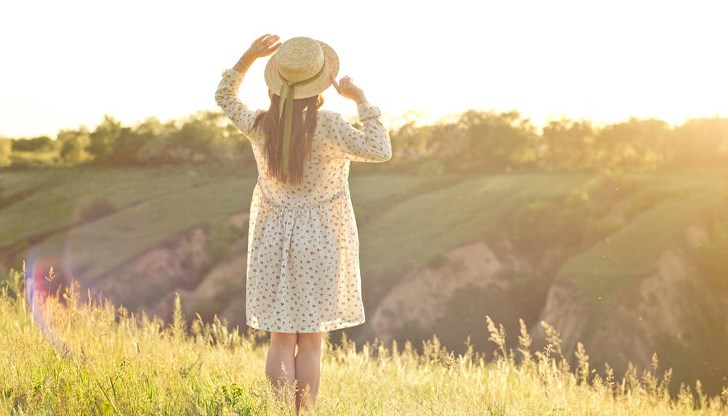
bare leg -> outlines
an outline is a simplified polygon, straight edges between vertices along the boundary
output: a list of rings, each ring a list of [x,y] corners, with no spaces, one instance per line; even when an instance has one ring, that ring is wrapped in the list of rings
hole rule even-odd
[[[322,350],[323,332],[318,332],[314,333],[298,333],[298,349],[295,359],[297,386],[296,405],[297,413],[299,409],[305,410],[312,409],[315,402],[318,391],[320,379],[320,371]]]
[[[291,396],[285,394],[289,391],[285,389],[291,387],[291,391],[295,391],[295,359],[296,333],[291,333],[271,332],[271,340],[266,359],[266,375],[268,379],[275,391],[282,395],[286,403],[290,403]]]

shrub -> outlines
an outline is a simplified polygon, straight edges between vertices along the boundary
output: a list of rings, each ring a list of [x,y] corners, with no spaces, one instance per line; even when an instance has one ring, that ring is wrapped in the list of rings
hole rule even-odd
[[[11,156],[13,148],[12,147],[12,140],[4,138],[0,138],[0,167],[9,166],[12,162]]]

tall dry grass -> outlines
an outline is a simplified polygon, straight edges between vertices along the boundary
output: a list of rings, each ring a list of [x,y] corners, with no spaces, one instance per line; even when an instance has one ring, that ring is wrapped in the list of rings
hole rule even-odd
[[[186,321],[177,297],[173,323],[166,328],[160,320],[133,314],[108,302],[99,303],[79,292],[77,285],[68,286],[62,293],[44,298],[23,281],[24,272],[11,271],[0,293],[0,413],[15,415],[152,415],[293,415],[293,403],[279,398],[268,386],[264,371],[267,338],[265,331],[229,331],[220,319],[204,323],[199,317]],[[671,398],[667,389],[671,372],[666,370],[662,379],[657,377],[658,360],[655,355],[652,369],[639,375],[633,367],[619,380],[607,365],[603,376],[590,366],[588,356],[581,343],[576,350],[577,368],[570,369],[560,347],[558,332],[543,322],[549,344],[541,351],[530,351],[531,340],[522,320],[517,351],[506,348],[504,328],[485,316],[484,325],[498,349],[490,358],[468,346],[466,354],[455,355],[443,347],[436,336],[423,343],[423,353],[416,352],[409,340],[400,347],[395,341],[389,348],[378,340],[359,347],[344,335],[341,345],[333,345],[326,335],[316,415],[680,415],[684,414],[723,415],[728,413],[728,386],[720,396],[707,397],[698,382],[693,386],[681,385],[678,397]]]

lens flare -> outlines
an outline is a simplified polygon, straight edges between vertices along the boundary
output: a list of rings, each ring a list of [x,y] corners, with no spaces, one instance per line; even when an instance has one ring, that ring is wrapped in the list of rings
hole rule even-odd
[[[73,355],[69,348],[64,342],[60,340],[49,321],[45,309],[46,302],[52,293],[50,289],[54,278],[53,266],[45,267],[48,261],[31,250],[28,256],[29,260],[27,267],[25,261],[23,265],[25,296],[25,301],[31,315],[32,321],[40,330],[43,335],[60,355],[68,357]]]

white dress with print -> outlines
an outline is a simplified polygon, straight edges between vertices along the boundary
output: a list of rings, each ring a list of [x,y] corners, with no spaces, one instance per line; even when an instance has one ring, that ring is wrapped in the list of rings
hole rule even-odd
[[[254,328],[279,332],[310,332],[329,331],[358,325],[366,322],[362,299],[358,232],[349,190],[350,161],[367,162],[385,162],[391,158],[392,148],[388,131],[382,124],[379,108],[364,103],[357,106],[361,130],[356,129],[338,113],[319,108],[310,159],[304,162],[304,173],[301,185],[281,183],[266,174],[266,162],[263,155],[264,135],[251,127],[260,110],[251,110],[237,98],[237,94],[245,73],[226,68],[214,97],[217,103],[231,120],[247,135],[252,146],[258,170],[258,178],[251,200],[248,237],[246,295],[246,324]]]

